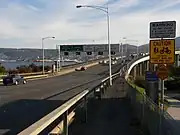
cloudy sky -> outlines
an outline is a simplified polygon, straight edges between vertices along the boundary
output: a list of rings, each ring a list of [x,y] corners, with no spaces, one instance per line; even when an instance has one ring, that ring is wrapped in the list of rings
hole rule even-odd
[[[144,44],[148,42],[149,38],[149,22],[154,21],[173,20],[177,21],[177,36],[180,36],[179,26],[180,18],[180,0],[108,0],[41,0],[0,0],[0,47],[29,48],[41,48],[41,38],[48,36],[55,36],[55,39],[49,39],[44,42],[46,48],[55,48],[55,44],[67,44],[90,43],[107,43],[107,31],[106,14],[98,10],[87,8],[83,8],[77,9],[76,5],[80,4],[91,5],[98,5],[105,6],[109,5],[110,19],[110,29],[111,43],[127,42],[134,44],[134,40],[138,40],[138,44]],[[127,37],[127,41],[123,41],[123,37]]]

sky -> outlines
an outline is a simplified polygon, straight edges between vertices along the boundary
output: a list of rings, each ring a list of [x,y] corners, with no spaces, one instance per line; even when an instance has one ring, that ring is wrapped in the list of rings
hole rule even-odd
[[[180,20],[180,0],[0,0],[0,47],[13,48],[42,48],[42,38],[47,37],[55,37],[55,39],[51,39],[51,38],[44,40],[44,48],[55,48],[57,44],[82,44],[103,43],[107,43],[107,26],[106,13],[96,9],[90,8],[76,8],[77,5],[89,5],[98,6],[109,7],[110,23],[110,43],[128,43],[133,44],[140,45],[148,43],[149,39],[149,26],[150,22],[157,21],[167,21],[172,20],[177,22],[177,36],[180,36],[179,24]]]

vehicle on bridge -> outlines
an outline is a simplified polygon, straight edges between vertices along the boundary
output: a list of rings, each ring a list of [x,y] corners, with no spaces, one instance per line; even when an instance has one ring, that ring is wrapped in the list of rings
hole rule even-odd
[[[118,60],[120,58],[116,57],[112,57],[111,60]]]
[[[106,60],[102,60],[104,61],[100,61],[99,64],[107,64],[109,62]]]
[[[111,64],[113,65],[117,64],[117,61],[112,61]]]
[[[105,60],[104,61],[100,61],[99,64],[101,64],[108,65],[109,63],[109,61]],[[113,65],[117,64],[117,61],[116,60],[112,60],[111,63],[111,65]]]
[[[3,78],[3,83],[5,86],[9,84],[14,85],[22,84],[26,84],[27,82],[27,81],[23,76],[16,74],[11,74]]]
[[[77,68],[76,67],[75,71],[85,71],[87,68],[88,67],[82,66]]]

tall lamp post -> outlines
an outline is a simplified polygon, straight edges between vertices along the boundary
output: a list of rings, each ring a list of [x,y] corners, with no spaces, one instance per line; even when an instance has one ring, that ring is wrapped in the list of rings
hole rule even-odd
[[[61,46],[62,45],[56,45],[56,49],[58,50],[58,55],[59,59],[58,57],[59,61],[57,63],[57,72],[60,71],[61,67],[61,48],[60,50]]]
[[[101,6],[86,5],[79,5],[75,7],[78,8],[91,8],[103,11],[104,12],[107,14],[107,29],[108,35],[107,36],[108,40],[109,52],[109,73],[110,85],[112,85],[112,77],[111,62],[111,52],[110,37],[110,24],[109,9],[107,5],[107,7]]]
[[[43,67],[42,71],[43,75],[44,73],[44,40],[47,39],[54,39],[56,37],[45,37],[43,38],[42,39],[42,52],[43,58],[42,63],[43,66],[42,69]]]
[[[124,43],[126,48],[125,49],[125,53],[127,54],[125,54],[127,57],[128,46],[126,42],[126,39],[128,38],[124,37],[123,36]]]

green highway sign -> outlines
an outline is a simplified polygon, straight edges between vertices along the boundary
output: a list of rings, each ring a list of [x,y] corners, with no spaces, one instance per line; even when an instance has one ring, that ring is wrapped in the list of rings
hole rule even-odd
[[[65,51],[69,52],[78,51],[83,51],[83,45],[61,45],[60,48],[60,50],[64,52]]]

